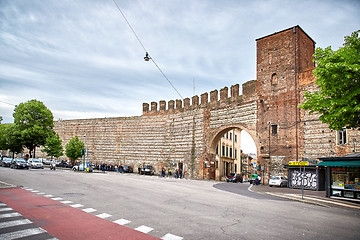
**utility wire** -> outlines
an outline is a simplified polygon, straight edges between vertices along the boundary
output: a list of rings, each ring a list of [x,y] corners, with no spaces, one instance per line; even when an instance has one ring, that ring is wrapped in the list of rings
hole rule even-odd
[[[0,102],[13,106],[17,106],[16,105],[3,101],[0,100]]]
[[[184,100],[182,96],[171,82],[161,69],[157,64],[153,58],[148,54],[148,52],[145,47],[142,43],[140,39],[134,30],[131,25],[118,5],[115,0],[113,0],[114,3],[121,14],[129,27],[133,33],[144,50],[147,54],[148,56],[164,77],[181,98],[183,100]]]

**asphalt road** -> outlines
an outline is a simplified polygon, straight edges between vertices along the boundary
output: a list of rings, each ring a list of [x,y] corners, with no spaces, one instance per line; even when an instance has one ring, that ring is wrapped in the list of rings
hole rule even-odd
[[[148,176],[140,176],[136,174],[103,173],[83,173],[59,170],[52,171],[48,169],[30,170],[18,170],[0,167],[0,181],[37,190],[89,208],[97,209],[91,214],[106,213],[110,215],[106,220],[113,221],[120,219],[125,220],[126,226],[135,229],[142,225],[152,229],[148,234],[160,238],[168,234],[176,237],[172,239],[271,239],[359,239],[360,233],[360,211],[351,209],[335,208],[329,208],[301,203],[256,193],[248,191],[249,183],[226,183],[211,181],[204,181],[181,179],[173,179]]]

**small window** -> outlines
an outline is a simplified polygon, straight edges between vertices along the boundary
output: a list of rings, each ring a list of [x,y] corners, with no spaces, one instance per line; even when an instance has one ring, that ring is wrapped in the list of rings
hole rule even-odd
[[[271,131],[273,135],[277,134],[278,128],[279,127],[275,124],[272,124],[271,127]]]
[[[274,73],[273,75],[272,73],[271,80],[271,84],[274,85],[278,84],[278,77],[276,73]]]
[[[226,147],[226,157],[230,156],[229,155],[229,150],[228,152],[229,149],[227,145]]]
[[[234,158],[237,159],[237,149],[235,149],[234,154],[235,155]]]
[[[233,155],[232,151],[233,153],[232,148],[231,146],[230,149],[230,158],[234,157],[231,155]]]
[[[222,149],[222,156],[225,156],[225,146],[223,144]]]
[[[347,143],[347,137],[346,128],[342,128],[344,129],[338,131],[338,144],[342,145]]]
[[[218,150],[219,146],[217,144],[216,151],[216,155],[220,154],[218,152]]]
[[[232,133],[230,131],[229,138],[231,141],[232,139]]]
[[[237,136],[238,135],[234,134],[234,141],[237,142]]]

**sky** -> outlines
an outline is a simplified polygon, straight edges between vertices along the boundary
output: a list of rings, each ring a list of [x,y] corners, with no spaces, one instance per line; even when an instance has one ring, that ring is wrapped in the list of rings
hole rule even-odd
[[[34,99],[41,101],[52,111],[55,120],[111,117],[140,116],[142,112],[142,103],[162,100],[166,101],[189,97],[236,84],[240,84],[256,79],[256,39],[298,25],[317,43],[316,47],[324,48],[330,46],[335,50],[342,46],[344,37],[360,29],[360,0],[354,0],[216,0],[115,0],[128,22],[123,17],[113,0],[0,0],[0,114],[3,118],[3,123],[13,123],[12,115],[15,105]],[[144,61],[145,49],[165,75],[166,79],[152,61]],[[170,85],[167,79],[172,83],[176,90]],[[128,23],[135,32],[135,36]]]

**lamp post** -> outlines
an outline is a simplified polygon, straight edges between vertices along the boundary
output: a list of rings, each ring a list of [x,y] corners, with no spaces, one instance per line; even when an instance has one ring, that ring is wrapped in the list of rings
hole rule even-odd
[[[84,136],[84,155],[83,166],[83,170],[85,170],[86,155],[86,133]]]

